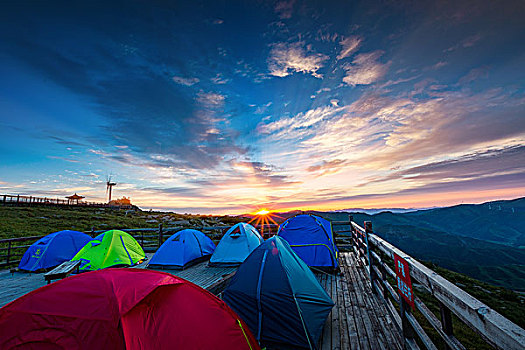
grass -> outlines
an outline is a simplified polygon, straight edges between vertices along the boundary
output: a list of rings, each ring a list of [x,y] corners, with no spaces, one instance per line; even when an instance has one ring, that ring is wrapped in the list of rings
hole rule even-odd
[[[118,210],[107,208],[61,207],[48,207],[44,206],[26,207],[0,206],[0,239],[31,236],[39,236],[66,229],[86,232],[92,230],[102,230],[132,228],[156,228],[161,223],[165,226],[183,226],[222,225],[230,225],[240,221],[235,217],[224,216],[216,217],[211,216],[142,211],[138,210]]]

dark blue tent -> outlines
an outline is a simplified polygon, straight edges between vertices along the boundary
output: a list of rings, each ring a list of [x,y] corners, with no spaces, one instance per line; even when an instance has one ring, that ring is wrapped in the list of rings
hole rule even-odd
[[[295,254],[286,241],[277,235],[263,243],[250,254],[235,274],[230,284],[223,293],[223,299],[246,323],[261,345],[280,348],[316,348],[325,322],[334,304],[332,300],[319,283],[309,267]]]
[[[77,252],[87,244],[92,238],[88,235],[84,233],[75,231],[65,230],[50,234],[40,239],[29,247],[24,254],[18,267],[23,270],[34,271],[54,267],[73,258]]]
[[[333,239],[331,223],[325,219],[318,216],[301,214],[288,219],[280,226],[277,234],[288,242],[296,254],[309,266],[315,267],[332,268],[334,269],[338,267],[338,251]]]
[[[205,259],[211,255],[215,249],[215,245],[211,239],[201,232],[193,229],[186,229],[176,233],[166,240],[151,259],[148,266],[152,267],[183,268],[191,264]]]

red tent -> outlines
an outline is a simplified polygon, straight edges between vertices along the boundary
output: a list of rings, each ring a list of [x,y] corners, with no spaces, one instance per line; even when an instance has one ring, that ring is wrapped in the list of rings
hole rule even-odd
[[[0,309],[0,349],[11,349],[19,346],[31,349],[159,349],[163,348],[186,349],[259,349],[257,342],[244,322],[222,301],[200,287],[170,274],[150,270],[113,268],[86,273],[64,279],[38,289],[21,297]]]

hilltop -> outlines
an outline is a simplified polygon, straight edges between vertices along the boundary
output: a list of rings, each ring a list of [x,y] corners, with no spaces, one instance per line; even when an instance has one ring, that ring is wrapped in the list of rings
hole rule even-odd
[[[175,227],[196,226],[218,226],[231,224],[241,221],[235,217],[229,216],[216,216],[181,214],[166,212],[158,212],[135,210],[123,210],[107,208],[73,207],[53,207],[49,206],[25,207],[0,206],[0,239],[28,236],[44,235],[61,230],[69,229],[81,231],[132,228],[151,228],[158,227],[161,223],[165,226]]]

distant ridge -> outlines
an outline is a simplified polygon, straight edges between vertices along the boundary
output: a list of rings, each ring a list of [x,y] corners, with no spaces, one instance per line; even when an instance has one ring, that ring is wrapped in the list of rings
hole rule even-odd
[[[441,207],[430,207],[428,208],[373,208],[369,209],[361,208],[350,208],[346,209],[334,210],[331,212],[337,212],[360,213],[364,213],[370,215],[372,215],[377,214],[382,212],[401,213],[405,213],[417,211],[433,209],[439,208]]]

